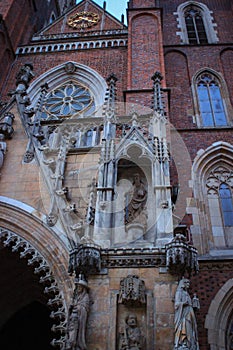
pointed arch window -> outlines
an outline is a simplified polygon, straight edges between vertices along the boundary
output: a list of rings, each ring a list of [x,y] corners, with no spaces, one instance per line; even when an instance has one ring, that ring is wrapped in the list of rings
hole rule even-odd
[[[230,188],[226,183],[222,183],[219,188],[219,194],[221,207],[223,218],[224,226],[226,227],[233,226],[233,208],[232,193]]]
[[[202,74],[198,77],[196,82],[197,94],[198,98],[199,110],[202,120],[202,126],[224,126],[228,125],[222,96],[220,88],[220,84],[217,78],[212,74],[206,72]]]
[[[178,27],[179,30],[176,32],[180,37],[182,44],[199,45],[203,45],[211,43],[217,43],[219,40],[217,34],[216,26],[215,20],[213,16],[213,12],[207,6],[201,2],[193,1],[189,0],[182,3],[177,7],[177,11],[173,15],[177,15]]]
[[[55,21],[56,17],[54,13],[52,13],[49,20],[49,24],[51,24]]]
[[[233,186],[233,170],[227,167],[223,166],[219,166],[212,170],[209,175],[206,183],[208,196],[218,198],[219,216],[219,220],[222,216],[222,225],[225,227],[233,227],[233,198],[232,194]],[[216,202],[215,204],[215,208],[210,205],[211,210],[210,214],[215,216],[217,215]],[[217,225],[217,221],[215,224]]]
[[[190,7],[186,8],[184,14],[186,27],[189,43],[190,44],[204,44],[208,43],[208,41],[204,24],[202,16],[201,10],[193,6],[188,6]]]

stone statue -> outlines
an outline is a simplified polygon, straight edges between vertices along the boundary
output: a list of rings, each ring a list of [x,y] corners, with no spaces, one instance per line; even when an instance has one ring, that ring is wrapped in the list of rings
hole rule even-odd
[[[79,279],[75,279],[75,288],[72,303],[70,306],[67,327],[67,338],[66,338],[64,350],[87,350],[86,341],[86,327],[90,301],[88,291],[89,290],[86,280],[85,282],[80,275]]]
[[[141,330],[137,325],[137,319],[136,315],[132,314],[130,314],[126,316],[125,323],[126,323],[124,328],[120,333],[119,346],[119,350],[143,350],[145,347],[143,334]]]
[[[2,166],[4,161],[5,153],[6,155],[7,146],[5,140],[5,138],[3,134],[0,134],[0,169]]]
[[[133,191],[129,193],[128,192],[128,197],[132,198],[130,202],[126,204],[126,208],[125,219],[126,223],[139,222],[143,224],[145,224],[145,218],[143,219],[141,213],[142,215],[143,210],[145,207],[147,199],[147,190],[145,186],[140,178],[139,174],[135,174],[134,176],[133,187]]]
[[[198,299],[195,294],[194,303],[193,303],[189,294],[188,291],[190,285],[190,281],[184,278],[180,280],[176,293],[175,298],[175,333],[174,350],[188,349],[193,350],[199,350],[196,319],[194,312],[194,307],[198,309],[199,305]]]
[[[16,87],[16,92],[22,92],[26,90],[28,88],[29,84],[29,83],[33,78],[35,76],[33,72],[33,68],[32,64],[28,63],[26,63],[23,67],[22,66],[16,76],[16,83],[17,89]]]

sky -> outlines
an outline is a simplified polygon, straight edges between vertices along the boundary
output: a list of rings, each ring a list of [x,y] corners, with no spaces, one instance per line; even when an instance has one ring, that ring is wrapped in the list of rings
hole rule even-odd
[[[115,17],[120,20],[121,20],[121,17],[122,13],[124,14],[125,18],[125,25],[126,23],[126,11],[128,0],[105,0],[106,2],[106,10]],[[100,6],[103,7],[103,4],[104,0],[92,0]]]

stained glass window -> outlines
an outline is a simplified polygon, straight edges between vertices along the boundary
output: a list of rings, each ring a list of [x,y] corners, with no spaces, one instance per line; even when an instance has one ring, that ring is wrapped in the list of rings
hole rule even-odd
[[[224,226],[233,226],[233,206],[232,195],[231,190],[227,184],[223,183],[222,183],[219,189],[219,191],[221,206],[224,224]]]
[[[44,112],[41,118],[53,118],[70,117],[82,113],[90,115],[94,110],[94,100],[90,92],[87,88],[83,86],[73,82],[68,82],[70,83],[65,84],[50,92],[46,99],[44,106]]]
[[[203,73],[197,80],[197,89],[199,106],[200,112],[202,119],[202,126],[227,126],[227,120],[224,107],[220,89],[219,84],[216,78],[212,75],[208,73]]]

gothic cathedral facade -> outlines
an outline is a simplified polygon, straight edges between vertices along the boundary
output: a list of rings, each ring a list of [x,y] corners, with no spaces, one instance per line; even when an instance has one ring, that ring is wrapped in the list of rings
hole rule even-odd
[[[116,19],[108,10],[108,1],[103,1],[102,7],[92,0],[73,1],[63,0],[7,0],[0,3],[0,270],[0,346],[6,350],[53,350],[233,350],[233,37],[233,3],[229,0],[128,0],[126,18]]]

